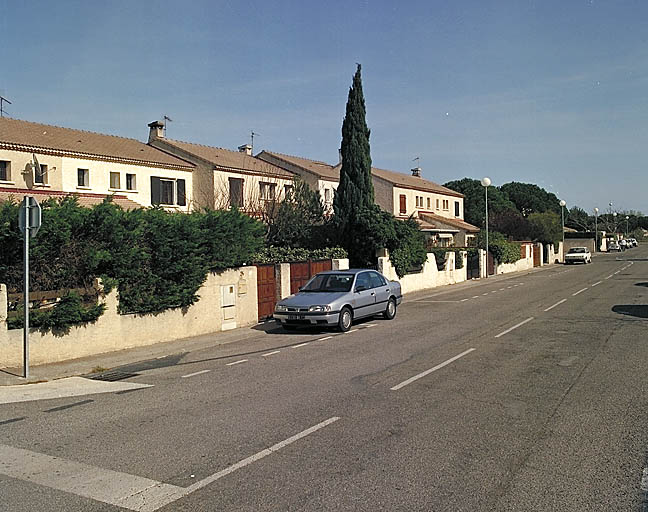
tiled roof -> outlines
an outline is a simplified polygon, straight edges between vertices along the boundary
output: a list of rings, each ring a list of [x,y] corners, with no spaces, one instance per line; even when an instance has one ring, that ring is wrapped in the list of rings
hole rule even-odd
[[[339,181],[339,168],[331,165],[324,162],[268,151],[264,151],[256,156],[262,159],[264,154],[268,155],[273,158],[301,168],[319,177],[333,181]]]
[[[84,193],[72,193],[57,191],[51,191],[36,189],[19,189],[2,187],[0,190],[0,202],[12,200],[19,202],[26,196],[33,196],[39,203],[47,199],[53,198],[57,199],[69,196],[76,196],[80,206],[89,207],[103,202],[107,196],[102,194]],[[129,199],[125,195],[111,195],[114,203],[126,210],[130,210],[143,207],[141,205]]]
[[[375,168],[372,168],[372,174],[399,187],[424,191],[459,197],[465,197],[460,193],[431,181],[409,174],[402,173]]]
[[[183,168],[190,171],[194,166],[188,162],[168,154],[138,140],[115,136],[42,124],[7,118],[0,118],[0,147],[59,155],[70,154],[104,159],[160,167]]]
[[[444,217],[433,213],[427,213],[419,212],[418,216],[422,229],[444,229],[444,225],[449,226],[471,233],[477,233],[481,229],[460,219]]]
[[[187,152],[209,162],[218,167],[228,169],[241,170],[254,173],[292,179],[294,175],[279,167],[249,155],[243,152],[174,140],[162,138],[159,141]]]

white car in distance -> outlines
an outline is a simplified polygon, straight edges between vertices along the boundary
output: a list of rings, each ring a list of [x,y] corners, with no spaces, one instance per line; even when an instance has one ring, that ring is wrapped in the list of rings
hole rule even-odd
[[[586,264],[591,262],[591,254],[588,248],[584,247],[571,247],[565,256],[565,264],[582,263]]]

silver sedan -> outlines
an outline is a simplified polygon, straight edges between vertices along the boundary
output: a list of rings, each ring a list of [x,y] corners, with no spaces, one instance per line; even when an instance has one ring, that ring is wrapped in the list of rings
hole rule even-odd
[[[393,319],[396,314],[396,308],[402,302],[401,285],[396,281],[390,281],[377,271],[366,269],[352,269],[322,272],[316,275],[295,294],[281,300],[275,307],[274,318],[285,329],[292,330],[300,326],[337,326],[343,333],[349,330],[354,319],[373,316],[379,314],[388,319]]]

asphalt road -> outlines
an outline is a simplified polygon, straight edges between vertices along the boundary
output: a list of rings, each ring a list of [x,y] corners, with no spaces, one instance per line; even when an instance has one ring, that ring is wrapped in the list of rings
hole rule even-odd
[[[286,333],[278,328],[259,328],[258,335],[245,341],[122,367],[119,391],[0,405],[0,500],[5,511],[147,510],[186,511],[641,511],[645,495],[642,486],[648,443],[648,385],[648,245],[617,254],[596,255],[592,265],[561,266],[463,284],[406,297],[393,321],[378,319],[358,323],[351,332],[309,331]]]

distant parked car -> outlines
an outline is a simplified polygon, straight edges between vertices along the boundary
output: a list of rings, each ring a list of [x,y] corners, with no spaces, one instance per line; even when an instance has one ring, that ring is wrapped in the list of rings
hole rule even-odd
[[[586,264],[591,262],[591,254],[588,248],[584,247],[574,247],[569,249],[569,250],[565,256],[565,264],[582,263]]]
[[[622,239],[618,241],[619,247],[620,245],[621,250],[625,251],[628,247],[626,240]]]
[[[638,241],[634,238],[630,238],[632,239],[629,239],[634,247],[637,247],[638,245]]]
[[[613,241],[608,244],[608,252],[621,252],[622,249],[618,243]]]
[[[296,293],[278,302],[275,308],[274,318],[285,330],[292,330],[300,326],[336,326],[343,332],[349,331],[354,319],[382,314],[385,319],[394,319],[397,307],[402,301],[400,282],[387,280],[383,275],[376,271],[367,269],[352,269],[341,271],[328,271],[317,274]]]

